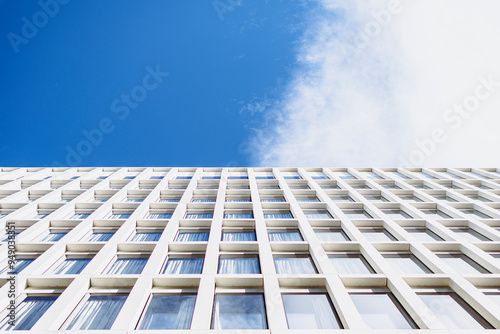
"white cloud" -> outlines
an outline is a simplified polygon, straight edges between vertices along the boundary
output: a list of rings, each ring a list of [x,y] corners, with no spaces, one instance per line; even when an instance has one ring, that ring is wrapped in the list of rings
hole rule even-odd
[[[439,0],[402,1],[386,0],[318,0],[322,8],[312,15],[310,26],[300,41],[297,57],[301,65],[282,97],[266,110],[267,119],[256,132],[251,144],[255,165],[392,166],[401,165],[402,157],[414,165],[435,166],[500,165],[500,156],[496,147],[500,142],[500,86],[489,97],[480,101],[479,107],[456,128],[456,114],[448,114],[448,122],[444,118],[445,111],[457,104],[473,101],[480,77],[487,78],[491,75],[500,83],[500,20],[496,17],[500,10],[500,1]],[[435,129],[441,129],[446,139],[424,154],[416,142],[428,141]]]

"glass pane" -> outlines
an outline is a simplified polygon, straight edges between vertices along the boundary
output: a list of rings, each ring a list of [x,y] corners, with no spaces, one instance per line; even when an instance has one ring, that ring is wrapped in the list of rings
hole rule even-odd
[[[66,234],[67,233],[50,233],[44,237],[39,241],[44,242],[54,242],[58,241],[63,238]]]
[[[175,241],[184,242],[206,241],[208,241],[209,237],[209,233],[207,232],[195,233],[197,232],[179,232],[177,236]]]
[[[387,254],[383,256],[392,266],[399,274],[423,274],[431,272],[425,265],[414,256],[409,254]]]
[[[278,274],[315,274],[316,272],[314,265],[309,257],[292,257],[288,258],[284,257],[275,257],[274,259],[276,270]]]
[[[259,274],[260,272],[259,262],[258,258],[253,257],[249,258],[242,257],[240,258],[220,258],[219,263],[219,269],[218,274]]]
[[[411,234],[417,239],[422,242],[442,241],[443,239],[441,238],[433,232],[426,228],[408,228],[406,231]]]
[[[32,328],[35,323],[39,320],[54,302],[58,298],[55,296],[28,296],[17,306],[16,311],[16,318],[15,327],[8,324],[11,319],[7,316],[0,324],[0,330],[28,330]]]
[[[19,273],[24,269],[31,263],[35,260],[33,259],[16,259],[16,261],[14,269],[12,272],[10,270],[10,266],[7,264],[0,272],[0,274],[4,274],[9,272],[12,273],[12,274]]]
[[[360,254],[341,254],[337,255],[333,255],[329,257],[339,274],[369,274],[373,273],[373,270]]]
[[[315,231],[317,236],[320,241],[327,242],[337,242],[350,241],[350,240],[347,236],[342,230],[338,229],[339,230],[319,230]]]
[[[341,329],[340,324],[334,312],[328,297],[326,294],[283,294],[283,301],[289,329]]]
[[[140,274],[142,271],[148,260],[148,258],[118,258],[107,272],[107,274]]]
[[[90,296],[90,298],[86,301],[84,306],[70,324],[67,329],[80,330],[110,329],[114,322],[124,303],[128,296]]]
[[[163,233],[136,233],[131,240],[132,241],[142,242],[147,241],[153,241],[151,242],[157,241],[159,240],[162,234]]]
[[[486,269],[481,266],[467,256],[462,254],[438,254],[438,257],[444,260],[448,265],[461,274],[465,274],[490,273]]]
[[[476,329],[491,328],[483,321],[485,320],[479,318],[471,308],[459,297],[453,293],[443,293],[439,294],[435,293],[421,293],[419,296],[427,306],[446,327],[448,329]]]
[[[213,315],[212,328],[215,329],[267,329],[267,325],[263,295],[259,294],[255,295],[225,295],[216,295]]]
[[[271,242],[278,241],[276,242],[296,241],[303,241],[301,237],[299,232],[269,232],[269,239]]]
[[[373,329],[411,329],[415,327],[406,314],[403,314],[400,305],[387,293],[352,293],[351,297],[362,318],[369,327]]]
[[[92,259],[67,259],[61,263],[54,272],[54,274],[79,274],[87,265],[91,260]]]
[[[389,232],[382,228],[369,228],[365,229],[360,229],[360,231],[369,241],[378,242],[385,242],[392,241],[396,240]]]
[[[255,232],[223,232],[222,239],[222,241],[229,241],[233,242],[238,241],[256,241],[256,239]]]
[[[169,258],[166,266],[163,273],[166,274],[201,274],[203,266],[204,260],[203,258]]]
[[[92,233],[87,239],[86,241],[93,242],[98,242],[109,241],[114,234],[115,233]]]
[[[196,298],[196,296],[192,295],[154,295],[151,300],[145,313],[143,316],[142,321],[138,329],[147,329],[151,330],[158,329],[190,329]]]

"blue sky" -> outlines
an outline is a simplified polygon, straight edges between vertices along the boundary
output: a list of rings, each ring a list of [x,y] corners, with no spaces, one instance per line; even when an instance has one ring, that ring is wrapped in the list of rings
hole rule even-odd
[[[53,18],[39,13],[42,9],[36,1],[21,1],[5,0],[0,2],[1,21],[0,30],[3,37],[0,44],[1,74],[0,166],[50,166],[54,164],[77,166],[242,166],[251,164],[249,155],[241,146],[251,134],[250,128],[255,125],[255,115],[245,110],[246,105],[277,95],[290,78],[295,61],[296,38],[300,35],[306,9],[298,1],[262,0],[243,0],[231,10],[223,5],[234,1],[220,0],[216,9],[213,1],[185,0],[117,1],[72,1],[59,7]],[[124,112],[114,112],[111,105],[124,94],[130,95],[134,91],[138,100],[125,118]],[[158,82],[152,77],[146,80],[151,87],[144,99],[143,81],[148,72],[147,68],[169,73]],[[39,22],[37,34],[23,36],[24,16],[30,23]],[[94,143],[89,144],[83,131],[94,134]],[[103,119],[107,134],[98,129]],[[114,108],[126,106],[121,100]]]

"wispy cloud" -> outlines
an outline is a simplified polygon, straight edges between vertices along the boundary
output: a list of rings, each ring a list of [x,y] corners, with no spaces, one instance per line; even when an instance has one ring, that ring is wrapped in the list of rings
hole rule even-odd
[[[500,1],[439,0],[402,1],[386,0],[318,0],[322,8],[311,13],[310,26],[301,38],[297,57],[299,65],[293,79],[281,97],[272,103],[266,102],[265,118],[255,132],[250,145],[255,165],[277,165],[382,166],[407,164],[418,165],[500,165],[500,154],[496,153],[500,142],[500,86],[495,86],[500,80],[500,45],[497,41],[500,34],[500,22],[496,16],[500,9]],[[478,89],[485,92],[489,88],[491,93],[476,106],[469,105],[470,112],[457,113],[453,107],[473,102]],[[494,81],[489,87],[481,86],[484,80]],[[439,130],[441,135],[439,141],[432,136]],[[462,121],[459,126],[456,117],[460,117]],[[255,108],[260,111],[262,103]]]

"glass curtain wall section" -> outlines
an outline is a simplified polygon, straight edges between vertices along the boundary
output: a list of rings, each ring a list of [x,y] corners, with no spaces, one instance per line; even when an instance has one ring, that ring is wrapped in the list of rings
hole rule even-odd
[[[127,295],[113,295],[99,296],[90,296],[76,316],[71,322],[67,329],[70,330],[103,330],[110,329],[127,298]]]

